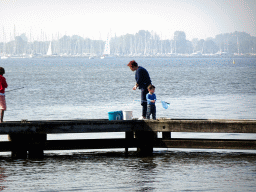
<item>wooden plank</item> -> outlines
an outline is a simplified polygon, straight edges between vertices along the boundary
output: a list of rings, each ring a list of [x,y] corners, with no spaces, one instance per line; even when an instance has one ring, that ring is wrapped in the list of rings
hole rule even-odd
[[[143,121],[138,122],[132,121],[120,121],[98,120],[72,120],[70,121],[33,121],[24,123],[16,122],[8,122],[0,124],[0,134],[21,133],[46,133],[50,134],[61,133],[74,133],[107,132],[122,132],[131,131],[134,129],[141,130]]]
[[[137,141],[134,139],[129,139],[129,141],[126,139],[120,138],[122,139],[119,138],[115,139],[99,139],[71,140],[49,140],[43,143],[43,150],[68,150],[89,149],[99,149],[118,148],[125,148],[127,147],[132,148],[137,146]],[[6,141],[2,142],[0,142],[0,152],[12,151],[16,144],[12,142]],[[24,146],[23,144],[24,149],[22,149],[28,151],[33,147],[32,145],[28,145]]]
[[[166,140],[158,139],[154,145],[154,147],[165,148],[182,148],[211,149],[235,149],[252,150],[256,150],[256,140],[238,140],[210,139],[176,139]]]
[[[184,148],[207,149],[231,149],[252,150],[256,150],[256,140],[232,140],[210,139],[175,139],[167,140],[157,139],[151,142],[154,148]],[[68,150],[89,149],[98,149],[121,148],[136,148],[139,144],[137,139],[129,139],[129,140],[121,138],[116,139],[98,139],[76,140],[49,140],[44,143],[43,150]],[[0,151],[2,152],[11,151],[14,146],[12,142],[5,141],[0,143]],[[26,150],[29,150],[32,146],[27,145]]]
[[[156,132],[201,132],[222,133],[256,133],[256,120],[209,120],[205,119],[207,120],[169,120],[149,121],[145,121],[144,128],[144,130],[149,129]]]
[[[44,151],[45,150],[69,150],[88,149],[99,149],[118,148],[125,148],[127,147],[132,148],[137,146],[136,141],[135,139],[127,141],[126,139],[118,138],[116,139],[97,139],[77,140],[50,140],[45,143]]]
[[[21,133],[39,133],[43,134],[72,133],[80,133],[103,132],[120,132],[143,131],[166,132],[200,132],[223,133],[256,133],[256,120],[174,120],[170,119],[158,120],[155,121],[151,120],[142,120],[114,121],[96,119],[94,120],[79,120],[55,121],[57,120],[49,121],[29,121],[25,123],[19,122],[5,122],[0,124],[0,134]]]

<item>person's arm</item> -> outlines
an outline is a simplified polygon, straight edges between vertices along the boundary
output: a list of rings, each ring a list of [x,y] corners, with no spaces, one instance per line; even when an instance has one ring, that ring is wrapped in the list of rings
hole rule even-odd
[[[146,97],[147,103],[150,103],[151,101],[150,97],[149,99],[149,94],[147,94]]]
[[[138,84],[136,82],[136,84],[133,88],[133,90],[136,90],[138,88]]]
[[[143,72],[139,67],[136,72],[137,74],[136,82],[137,80],[136,85],[138,88],[143,82],[143,73],[142,75]]]

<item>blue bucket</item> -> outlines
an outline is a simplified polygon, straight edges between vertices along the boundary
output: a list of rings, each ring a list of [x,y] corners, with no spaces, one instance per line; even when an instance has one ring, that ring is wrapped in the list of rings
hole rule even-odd
[[[108,112],[109,120],[123,120],[123,115],[122,111],[111,111],[113,112]]]

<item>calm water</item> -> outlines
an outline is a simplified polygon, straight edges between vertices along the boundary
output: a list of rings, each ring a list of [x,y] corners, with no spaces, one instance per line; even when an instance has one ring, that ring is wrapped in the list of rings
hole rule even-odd
[[[102,60],[98,59],[93,60],[78,58],[80,59],[66,59],[40,59],[0,60],[0,65],[4,67],[6,71],[6,76],[9,86],[9,90],[22,87],[25,87],[22,89],[6,93],[7,104],[8,110],[5,115],[5,120],[8,121],[25,119],[32,120],[59,119],[73,119],[108,118],[108,112],[112,110],[132,110],[134,117],[141,117],[140,94],[140,90],[135,91],[131,90],[135,83],[134,74],[126,65],[131,59]],[[159,101],[161,100],[171,103],[171,107],[166,111],[158,101],[157,105],[157,117],[178,118],[203,118],[224,119],[228,118],[235,119],[256,119],[256,59],[236,59],[235,66],[232,59],[195,59],[135,59],[139,64],[148,69],[153,83],[156,87],[156,94]]]
[[[116,150],[78,151],[47,151],[44,159],[12,160],[9,153],[1,153],[0,160],[0,189],[12,191],[200,191],[256,191],[256,151],[214,150],[180,149],[155,149],[153,157],[142,158],[134,156],[135,149],[131,150],[128,157],[124,157],[124,149]],[[24,87],[24,88],[6,93],[7,107],[5,114],[4,121],[18,121],[22,119],[35,120],[86,119],[108,119],[108,111],[123,110],[132,110],[134,117],[141,117],[140,96],[140,91],[133,91],[132,88],[135,84],[134,75],[126,65],[131,59],[127,58],[123,59],[105,60],[96,59],[92,60],[81,58],[48,58],[46,59],[20,59],[0,60],[0,66],[4,67],[6,72],[5,76],[9,85],[8,90]],[[157,118],[163,117],[177,119],[183,118],[194,119],[256,119],[256,59],[236,59],[233,65],[233,59],[221,58],[160,59],[138,58],[137,62],[149,71],[153,83],[156,87],[156,94],[159,101],[163,100],[171,104],[168,109],[164,109],[158,101],[157,105]],[[200,138],[232,138],[255,139],[256,134],[241,134],[173,133],[171,137]],[[70,138],[124,137],[123,133],[116,133],[112,134],[76,134],[64,135]],[[48,139],[56,139],[65,137],[62,135],[48,135]],[[7,136],[0,136],[3,141]]]

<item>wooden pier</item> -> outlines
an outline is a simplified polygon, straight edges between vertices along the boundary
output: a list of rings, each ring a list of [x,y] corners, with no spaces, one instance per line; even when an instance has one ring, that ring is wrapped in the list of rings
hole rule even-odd
[[[45,150],[66,150],[91,149],[124,148],[127,153],[129,148],[137,148],[138,153],[142,155],[151,155],[154,148],[193,148],[216,149],[235,149],[256,150],[256,140],[232,139],[197,139],[171,138],[171,132],[187,132],[222,133],[256,133],[256,120],[227,120],[207,119],[199,120],[171,119],[149,120],[123,120],[111,121],[104,119],[94,119],[92,120],[62,120],[40,121],[21,121],[5,122],[0,124],[0,135],[9,135],[9,141],[0,141],[0,152],[12,151],[12,157],[17,158],[36,157],[42,157]],[[61,140],[47,140],[47,134],[82,133],[98,133],[101,132],[125,132],[125,138],[93,139]],[[157,138],[157,132],[162,132],[162,138]]]

